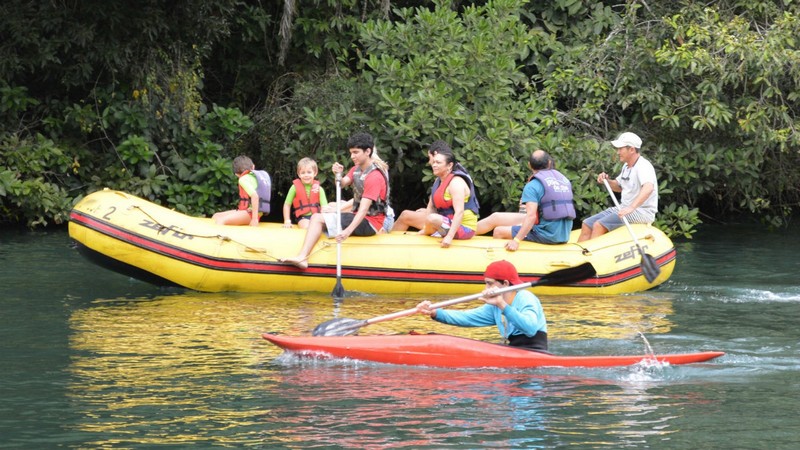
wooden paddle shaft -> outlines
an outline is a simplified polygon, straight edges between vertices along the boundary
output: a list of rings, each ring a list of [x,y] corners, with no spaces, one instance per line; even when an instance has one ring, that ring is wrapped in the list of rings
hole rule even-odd
[[[348,319],[344,318],[331,320],[317,326],[313,331],[313,336],[347,336],[362,327],[374,323],[381,322],[415,314],[417,309],[413,308],[407,310],[363,320]],[[596,276],[596,269],[588,262],[575,267],[561,269],[542,276],[536,281],[518,284],[493,291],[499,295],[508,292],[530,287],[541,285],[570,283]],[[431,305],[432,310],[480,298],[484,293],[479,293],[436,303]]]
[[[634,244],[638,247],[641,254],[643,255],[642,251],[637,238],[625,215],[621,216],[621,217],[633,240]],[[606,177],[603,180],[604,184],[610,195],[614,203],[618,210],[622,209]]]
[[[626,217],[623,214],[622,219],[641,257],[641,268],[646,280],[651,283],[658,277],[660,270],[657,263],[653,257],[645,253]],[[606,177],[603,181],[606,188],[610,194],[612,199],[618,210],[621,209],[616,197]]]
[[[431,303],[430,309],[437,309],[449,306],[474,300],[483,296],[483,293],[477,293],[432,304]],[[415,314],[418,310],[415,308],[410,309],[372,318],[365,321],[365,324],[371,324],[390,320]],[[522,283],[523,284],[514,285],[499,289],[495,292],[499,295],[504,293],[526,288],[530,287],[534,284],[532,282]]]

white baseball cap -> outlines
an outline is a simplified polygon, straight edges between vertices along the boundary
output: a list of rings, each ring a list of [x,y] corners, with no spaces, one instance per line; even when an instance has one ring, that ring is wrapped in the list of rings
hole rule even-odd
[[[641,148],[642,142],[641,138],[637,135],[631,132],[625,132],[620,134],[616,140],[611,141],[611,143],[614,147],[619,148],[629,146],[639,149]]]

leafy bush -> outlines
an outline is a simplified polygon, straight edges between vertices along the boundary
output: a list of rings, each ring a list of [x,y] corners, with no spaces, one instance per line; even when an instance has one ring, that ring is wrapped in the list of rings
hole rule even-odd
[[[200,100],[199,65],[175,66],[173,72],[152,72],[138,89],[95,89],[92,93],[92,104],[74,104],[63,107],[63,117],[46,117],[42,130],[61,139],[62,145],[74,140],[77,144],[62,147],[42,134],[31,135],[24,126],[13,133],[7,133],[0,145],[0,197],[5,219],[10,222],[25,222],[30,226],[66,222],[71,205],[85,193],[107,187],[125,191],[169,206],[190,214],[209,214],[234,204],[236,194],[230,159],[222,150],[228,144],[235,153],[237,140],[254,125],[252,121],[236,109],[212,105],[210,112]],[[6,105],[3,112],[20,123],[37,108],[38,102],[25,96],[25,88],[9,88],[0,91],[0,104]]]
[[[21,139],[14,134],[0,141],[0,216],[3,223],[25,223],[31,227],[65,223],[68,219],[71,203],[67,190],[70,185],[74,185],[74,175],[79,173],[77,162],[66,152],[51,140],[41,135]]]
[[[562,23],[560,45],[553,48],[544,77],[545,92],[563,106],[562,122],[574,129],[588,124],[590,133],[607,138],[629,128],[645,138],[645,153],[654,163],[662,181],[659,221],[672,235],[690,236],[699,220],[699,208],[708,216],[751,215],[774,227],[785,224],[799,200],[797,187],[800,181],[797,126],[800,71],[795,63],[800,57],[795,39],[800,26],[797,7],[768,2],[737,2],[729,8],[726,2],[697,3],[657,2],[652,8],[629,2],[623,10],[587,10],[570,25]],[[607,24],[587,37],[581,23]],[[598,13],[612,20],[597,20]]]
[[[446,139],[475,177],[484,213],[515,208],[527,174],[526,159],[533,148],[547,149],[574,184],[579,215],[585,216],[609,205],[606,191],[594,181],[598,172],[615,173],[620,169],[607,142],[621,131],[633,130],[645,139],[643,154],[654,163],[660,178],[660,208],[657,224],[674,236],[690,237],[702,218],[756,217],[772,228],[787,224],[800,202],[799,63],[800,6],[790,2],[755,1],[709,2],[621,2],[492,0],[488,2],[359,2],[352,0],[284,10],[286,5],[213,0],[197,5],[153,5],[145,9],[126,4],[91,1],[69,5],[11,0],[0,19],[5,45],[0,48],[0,203],[4,221],[37,225],[63,222],[69,204],[83,194],[104,187],[122,189],[192,214],[207,214],[234,204],[236,192],[228,161],[243,152],[272,173],[278,194],[290,184],[298,158],[309,155],[319,160],[321,181],[328,181],[330,162],[346,160],[345,140],[354,130],[370,130],[376,137],[380,154],[392,167],[393,198],[398,209],[422,206],[432,177],[424,151],[434,139]]]

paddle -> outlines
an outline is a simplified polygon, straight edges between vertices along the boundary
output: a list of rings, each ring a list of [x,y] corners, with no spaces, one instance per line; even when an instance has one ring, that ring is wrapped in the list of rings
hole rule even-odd
[[[345,295],[345,290],[341,281],[341,244],[337,239],[336,270],[336,282],[331,295],[336,299],[342,299]],[[335,181],[336,183],[336,201],[337,205],[336,218],[337,236],[341,231],[341,173],[337,173]]]
[[[319,324],[312,332],[312,336],[344,336],[353,334],[363,327],[372,324],[412,315],[418,312],[415,308],[363,320],[344,318],[333,319]],[[541,285],[556,285],[572,283],[596,276],[596,271],[590,262],[584,264],[574,267],[558,270],[542,276],[539,280],[511,286],[496,290],[498,294]],[[431,304],[431,309],[436,309],[481,298],[483,293],[479,293]]]
[[[625,216],[622,216],[622,219],[629,232],[638,251],[642,258],[641,261],[641,265],[642,271],[647,281],[651,283],[660,275],[660,268],[654,258],[650,255],[645,253],[640,245],[634,232]],[[604,178],[604,183],[617,209],[620,209],[620,205],[607,179]]]

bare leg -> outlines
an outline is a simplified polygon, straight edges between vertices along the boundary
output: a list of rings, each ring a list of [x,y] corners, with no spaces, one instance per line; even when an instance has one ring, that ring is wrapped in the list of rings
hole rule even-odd
[[[427,211],[424,207],[414,211],[408,210],[404,210],[396,220],[392,228],[392,231],[406,231],[410,227],[420,230],[424,227]]]
[[[424,225],[422,229],[422,234],[431,235],[437,231],[443,222],[443,216],[434,213],[428,215],[425,221]]]
[[[306,269],[308,265],[307,259],[311,251],[321,235],[326,228],[325,220],[323,215],[319,213],[316,213],[311,216],[302,247],[299,254],[292,258],[281,259],[280,261],[292,264],[301,269]]]
[[[577,242],[582,242],[590,239],[591,237],[592,231],[590,227],[585,224],[582,224],[581,231],[579,236],[577,240]]]
[[[221,225],[249,225],[252,216],[250,211],[244,210],[231,210],[215,213],[212,217],[216,224]]]
[[[607,233],[608,231],[603,225],[599,223],[599,221],[594,223],[592,227],[591,234],[591,239],[593,239],[603,235]]]
[[[507,226],[520,225],[523,221],[526,215],[522,213],[506,212],[495,212],[488,217],[480,220],[477,226],[476,235],[482,235],[494,230],[497,226]]]
[[[493,239],[512,239],[512,226],[498,226],[493,231]]]
[[[298,227],[302,229],[306,229],[308,228],[310,223],[310,219],[308,218],[303,218],[298,221]]]

